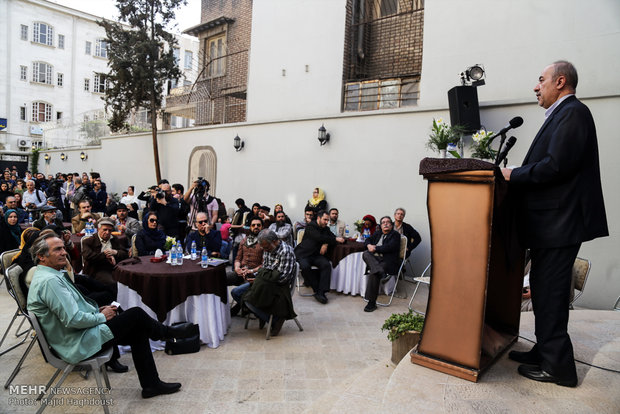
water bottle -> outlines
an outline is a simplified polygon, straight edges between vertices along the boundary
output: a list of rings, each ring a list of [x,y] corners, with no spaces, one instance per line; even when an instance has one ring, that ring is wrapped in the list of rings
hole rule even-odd
[[[28,225],[31,226],[33,222],[33,217],[31,212],[29,212],[28,219]]]
[[[177,242],[177,265],[180,266],[183,264],[183,260],[184,252],[181,243],[179,242],[181,241]]]
[[[192,241],[191,248],[191,260],[196,260],[197,258],[197,249],[196,242],[194,241]]]
[[[364,239],[368,239],[370,236],[370,232],[368,228],[367,228],[365,229],[364,229],[363,233],[363,237]]]
[[[345,225],[345,232],[344,234],[346,239],[348,239],[350,237],[350,233],[349,226],[347,225]]]
[[[208,253],[206,247],[203,247],[201,254],[201,267],[203,268],[207,268],[208,266]]]
[[[176,266],[178,264],[177,261],[178,254],[177,252],[177,248],[176,244],[172,244],[170,252],[171,256],[171,264],[172,266]]]

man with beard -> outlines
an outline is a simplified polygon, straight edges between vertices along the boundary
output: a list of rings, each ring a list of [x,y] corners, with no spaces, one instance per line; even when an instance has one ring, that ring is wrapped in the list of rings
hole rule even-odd
[[[345,223],[339,219],[339,211],[335,208],[331,208],[329,211],[329,221],[328,226],[330,230],[335,235],[340,237],[344,237],[345,233]]]
[[[133,235],[137,234],[141,229],[142,227],[140,223],[137,219],[128,216],[128,209],[126,205],[122,203],[117,205],[116,212],[116,230],[126,235],[128,240],[132,239]]]
[[[286,222],[286,216],[283,211],[279,211],[276,215],[276,222],[269,226],[269,230],[273,231],[278,237],[281,241],[287,243],[289,246],[294,247],[293,243],[292,226]]]

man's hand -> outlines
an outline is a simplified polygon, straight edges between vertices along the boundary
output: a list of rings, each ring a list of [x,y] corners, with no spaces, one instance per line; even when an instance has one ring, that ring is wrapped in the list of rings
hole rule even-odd
[[[83,219],[89,218],[93,216],[92,215],[91,212],[88,212],[81,214],[80,218]]]
[[[510,181],[510,177],[512,172],[512,169],[510,168],[502,168],[501,171],[505,180],[508,181]]]
[[[372,245],[371,244],[367,245],[367,248],[369,252],[374,253],[376,250],[376,245]]]
[[[339,243],[344,243],[345,241],[343,237],[336,237],[336,241]]]
[[[111,249],[103,252],[107,257],[114,256],[118,254],[118,251],[113,249]]]
[[[322,255],[325,255],[327,251],[328,247],[328,244],[323,244],[320,249],[320,252],[318,252]]]
[[[117,315],[117,310],[116,306],[112,306],[108,305],[110,306],[105,306],[100,308],[100,313],[104,314],[105,317],[107,322]]]

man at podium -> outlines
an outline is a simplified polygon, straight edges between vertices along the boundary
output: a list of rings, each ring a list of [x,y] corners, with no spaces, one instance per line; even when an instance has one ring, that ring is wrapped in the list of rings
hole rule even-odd
[[[567,332],[572,268],[582,242],[609,235],[608,231],[601,185],[597,138],[593,118],[588,108],[575,97],[578,76],[575,67],[567,61],[557,61],[544,69],[534,90],[539,105],[546,109],[544,123],[534,139],[521,167],[502,170],[503,176],[519,194],[520,237],[526,247],[531,248],[530,288],[535,321],[536,345],[528,352],[511,351],[508,357],[523,364],[517,369],[521,375],[533,380],[573,387],[578,383],[571,341]]]

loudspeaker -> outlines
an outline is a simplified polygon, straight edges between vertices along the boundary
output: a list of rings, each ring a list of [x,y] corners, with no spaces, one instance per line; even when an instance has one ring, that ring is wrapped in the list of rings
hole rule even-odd
[[[459,125],[465,127],[465,133],[473,133],[480,129],[480,118],[477,91],[477,88],[473,86],[458,86],[448,90],[448,96],[451,126]]]

